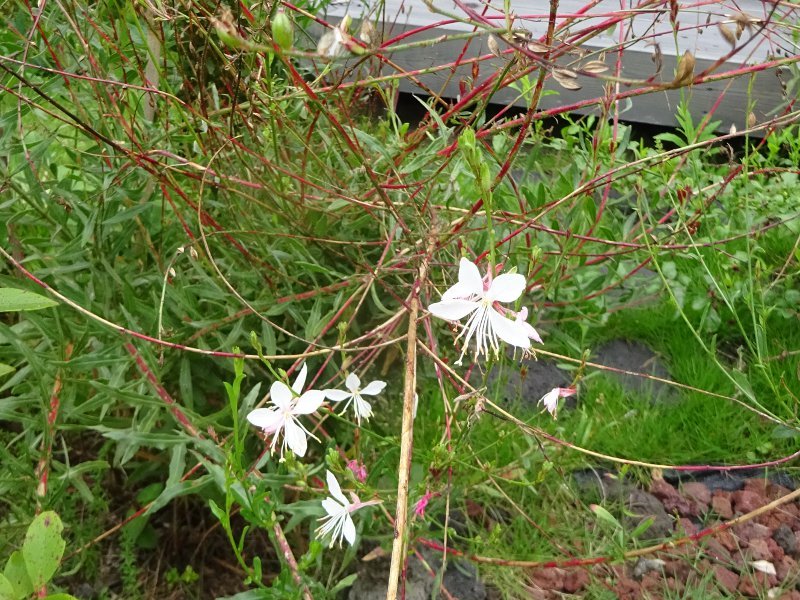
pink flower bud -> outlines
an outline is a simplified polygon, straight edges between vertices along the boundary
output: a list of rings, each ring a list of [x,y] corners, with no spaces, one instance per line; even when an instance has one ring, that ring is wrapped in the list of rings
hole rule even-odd
[[[367,471],[365,466],[357,460],[353,459],[348,462],[347,466],[351,471],[359,482],[364,483],[367,477]]]

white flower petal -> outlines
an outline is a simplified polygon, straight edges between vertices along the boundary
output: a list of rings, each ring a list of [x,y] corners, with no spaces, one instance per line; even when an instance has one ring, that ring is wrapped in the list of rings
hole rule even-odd
[[[308,390],[298,399],[296,404],[293,408],[291,412],[296,415],[306,414],[310,414],[318,410],[321,405],[324,401],[326,396],[325,393],[319,390]]]
[[[294,390],[295,394],[300,395],[305,384],[307,376],[307,366],[304,362],[301,367],[300,371],[292,386],[292,390]]]
[[[359,390],[361,383],[359,377],[354,373],[350,373],[347,377],[345,381],[345,385],[347,389],[351,392],[355,392]]]
[[[261,408],[256,408],[247,415],[247,419],[251,424],[268,432],[272,432],[280,426],[283,416],[281,411],[273,409]]]
[[[478,268],[476,264],[463,257],[459,261],[459,275],[458,277],[459,283],[463,283],[468,285],[474,289],[476,293],[481,293],[483,290],[483,281]]]
[[[540,401],[551,415],[555,416],[556,412],[558,408],[559,392],[559,388],[554,388],[542,397]]]
[[[333,498],[329,497],[322,500],[322,505],[323,507],[330,517],[335,518],[339,516],[346,509],[342,505]]]
[[[486,295],[494,301],[505,302],[512,302],[518,299],[524,291],[526,286],[526,281],[524,276],[520,274],[501,274],[493,280]]]
[[[386,382],[377,380],[370,383],[362,390],[361,390],[360,394],[365,395],[375,395],[380,393],[387,386]]]
[[[504,341],[512,345],[525,349],[530,348],[530,340],[526,332],[523,328],[517,326],[515,322],[503,316],[491,308],[488,312],[491,327],[495,334]]]
[[[368,420],[372,415],[371,404],[367,401],[363,399],[360,395],[354,395],[354,411],[358,420],[359,424],[362,418]]]
[[[300,426],[296,423],[294,419],[286,419],[284,427],[284,434],[285,442],[297,457],[302,457],[305,455],[307,448],[307,443],[306,434]]]
[[[327,389],[322,391],[326,398],[333,401],[338,402],[348,399],[352,397],[352,393],[341,390],[335,389]]]
[[[356,529],[353,520],[349,514],[345,514],[342,530],[342,534],[345,539],[351,546],[354,545],[356,537]]]
[[[294,396],[291,389],[282,381],[275,381],[270,388],[270,398],[272,403],[276,406],[282,409],[287,409],[293,400]]]
[[[344,507],[349,506],[350,503],[341,491],[341,489],[337,479],[336,479],[335,475],[328,470],[326,473],[326,478],[328,486],[329,491],[332,497],[340,502]]]
[[[449,299],[429,305],[428,309],[433,315],[439,318],[450,321],[456,321],[461,319],[475,310],[481,305],[478,302],[460,299]]]

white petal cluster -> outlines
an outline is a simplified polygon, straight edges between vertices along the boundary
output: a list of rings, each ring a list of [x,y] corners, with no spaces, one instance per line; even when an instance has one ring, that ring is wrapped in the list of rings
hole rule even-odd
[[[541,344],[541,339],[535,329],[526,322],[527,308],[515,314],[514,321],[504,315],[513,312],[499,305],[516,301],[525,290],[526,282],[524,276],[517,274],[502,274],[493,279],[490,274],[482,278],[477,266],[466,258],[462,258],[459,267],[458,282],[443,293],[442,300],[429,306],[429,310],[434,316],[453,322],[468,316],[467,321],[457,339],[464,338],[462,354],[456,364],[460,364],[471,340],[475,338],[475,358],[482,354],[489,356],[489,350],[499,355],[499,340],[529,351],[531,338]]]
[[[257,408],[250,412],[247,417],[248,421],[255,426],[260,427],[265,433],[273,435],[270,450],[274,452],[279,436],[283,433],[283,440],[280,451],[282,458],[287,445],[297,457],[303,457],[307,449],[307,436],[315,437],[300,423],[298,417],[316,412],[326,397],[321,390],[310,390],[302,392],[307,376],[307,368],[304,363],[297,378],[291,388],[281,381],[274,382],[270,389],[270,398],[271,408]]]
[[[370,382],[367,386],[362,389],[360,379],[355,373],[351,373],[345,380],[345,385],[347,391],[335,389],[328,389],[324,390],[324,395],[330,400],[337,402],[346,401],[343,410],[345,412],[351,403],[359,426],[361,425],[361,419],[367,420],[373,415],[371,404],[362,396],[373,396],[379,394],[386,387],[386,383],[378,380]]]
[[[356,534],[355,526],[350,513],[360,507],[351,503],[343,494],[336,478],[331,472],[327,470],[326,477],[329,491],[331,496],[322,500],[322,505],[328,516],[321,518],[322,524],[317,530],[318,536],[322,538],[330,536],[330,548],[338,541],[340,546],[343,538],[352,546],[355,542]]]

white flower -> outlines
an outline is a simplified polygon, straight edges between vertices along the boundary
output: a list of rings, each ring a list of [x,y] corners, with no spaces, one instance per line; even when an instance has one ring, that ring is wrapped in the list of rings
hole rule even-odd
[[[514,346],[529,350],[532,333],[537,335],[532,338],[539,342],[538,336],[531,326],[526,323],[521,327],[519,319],[512,321],[503,314],[513,312],[501,307],[499,303],[513,302],[521,296],[526,286],[525,278],[520,274],[502,274],[491,280],[491,273],[482,279],[476,265],[465,258],[460,260],[458,282],[442,294],[442,301],[429,305],[429,310],[433,315],[448,321],[457,321],[469,315],[466,324],[456,340],[464,336],[463,350],[456,364],[460,364],[474,335],[476,344],[475,359],[481,354],[489,355],[490,347],[497,355],[499,351],[498,338]]]
[[[528,337],[538,343],[543,344],[543,342],[537,331],[527,321],[528,310],[527,307],[523,307],[516,315],[515,324],[523,329]]]
[[[386,383],[382,381],[373,381],[361,390],[361,381],[355,373],[351,373],[346,379],[345,386],[349,391],[345,391],[336,389],[327,389],[323,392],[327,398],[336,402],[347,401],[342,411],[346,411],[351,402],[352,403],[359,427],[362,419],[368,420],[372,415],[371,404],[363,398],[363,395],[377,395],[385,388]]]
[[[577,390],[573,388],[554,388],[543,396],[539,401],[552,416],[555,420],[558,407],[559,399],[571,396],[577,393]]]
[[[339,539],[339,546],[343,537],[351,546],[355,543],[356,531],[355,526],[350,513],[360,507],[351,503],[341,491],[338,481],[331,472],[327,470],[326,477],[329,491],[331,496],[322,500],[322,505],[328,515],[320,519],[324,523],[316,530],[320,538],[331,534],[330,547]]]
[[[297,416],[310,414],[318,410],[325,398],[324,392],[317,390],[311,390],[301,393],[307,376],[307,368],[304,363],[299,374],[291,388],[281,381],[274,382],[270,389],[270,393],[272,408],[258,408],[250,412],[247,417],[248,421],[252,424],[263,429],[265,433],[273,435],[269,451],[274,452],[279,434],[283,431],[283,441],[280,452],[282,458],[287,445],[299,457],[304,457],[307,447],[307,434],[316,439],[298,420]]]

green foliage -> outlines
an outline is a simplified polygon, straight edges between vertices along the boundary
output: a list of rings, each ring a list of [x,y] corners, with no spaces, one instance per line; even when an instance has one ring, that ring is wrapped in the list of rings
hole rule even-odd
[[[38,515],[28,527],[21,551],[14,551],[8,559],[0,579],[0,600],[19,600],[28,598],[48,584],[58,569],[64,553],[66,543],[62,537],[63,525],[58,515],[52,511],[45,511]],[[76,600],[72,595],[61,593],[44,596],[47,600]]]
[[[395,499],[406,310],[423,259],[431,261],[428,281],[420,290],[423,309],[454,281],[457,259],[481,256],[530,282],[524,301],[558,366],[580,387],[578,407],[552,422],[531,405],[537,398],[513,398],[508,410],[552,436],[609,455],[661,462],[755,462],[786,454],[797,440],[799,211],[797,193],[800,138],[796,124],[727,149],[710,123],[678,104],[678,128],[647,139],[607,114],[548,122],[534,105],[526,132],[488,115],[495,88],[452,112],[436,99],[421,101],[425,119],[409,124],[396,111],[398,80],[383,58],[365,53],[387,40],[376,40],[331,60],[317,57],[310,15],[325,14],[319,2],[300,2],[301,13],[275,3],[232,6],[225,16],[207,3],[101,3],[43,4],[41,20],[14,7],[0,36],[3,93],[0,97],[0,244],[9,257],[74,304],[61,306],[23,285],[10,259],[0,270],[0,495],[5,503],[1,538],[20,539],[37,501],[60,511],[83,554],[69,559],[70,581],[95,581],[106,556],[118,556],[123,597],[143,595],[143,583],[156,569],[153,550],[162,545],[188,555],[157,567],[167,588],[202,589],[219,564],[190,564],[207,545],[240,579],[219,593],[242,599],[300,597],[299,579],[315,598],[335,597],[354,583],[356,562],[371,545],[388,548],[394,532],[382,509],[359,513],[357,547],[328,551],[315,539],[327,467],[360,498],[379,498],[390,515]],[[511,557],[621,553],[639,539],[587,507],[566,483],[572,469],[596,467],[598,460],[535,437],[485,410],[477,396],[450,403],[464,392],[420,349],[411,487],[412,503],[431,493],[426,517],[413,517],[412,531],[472,553]],[[318,387],[337,386],[350,371],[388,380],[387,393],[374,401],[374,417],[360,428],[328,406],[307,423],[317,438],[305,461],[273,456],[245,418],[304,356]],[[681,390],[675,405],[653,403],[651,391],[633,392],[583,361],[604,362],[591,351],[606,338],[642,339],[664,356]],[[0,598],[25,598],[50,581],[65,550],[59,528],[36,520],[20,550],[4,541]],[[538,96],[539,66],[507,52],[496,82],[512,81],[521,97],[568,103],[551,89]],[[459,354],[448,326],[422,320],[418,339],[450,365]],[[469,379],[496,401],[503,391],[480,364]],[[486,569],[484,576],[512,579],[524,590],[522,574]],[[525,368],[504,356],[494,365],[507,375]],[[49,475],[45,499],[36,496],[41,462]],[[352,459],[368,466],[364,483],[345,466]],[[299,566],[290,568],[278,532],[285,536]]]

